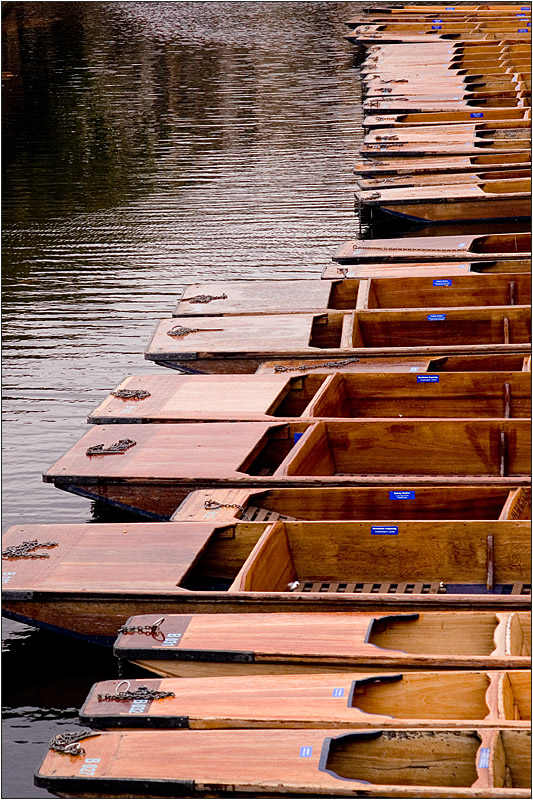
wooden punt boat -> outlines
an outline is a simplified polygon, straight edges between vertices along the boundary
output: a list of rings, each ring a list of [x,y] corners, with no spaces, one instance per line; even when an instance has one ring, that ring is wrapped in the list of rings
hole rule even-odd
[[[400,262],[378,263],[368,262],[347,266],[340,266],[336,264],[327,265],[324,269],[321,276],[323,280],[335,280],[341,277],[348,279],[357,279],[376,278],[380,279],[422,277],[450,277],[474,273],[481,276],[492,274],[531,273],[531,258],[511,260],[500,259],[495,261],[453,262],[418,262],[406,263]]]
[[[483,183],[488,180],[493,181],[513,179],[528,179],[531,174],[531,170],[513,169],[500,171],[471,173],[465,172],[440,174],[389,176],[374,178],[358,178],[357,183],[360,190],[367,191],[379,189],[418,186],[435,186],[463,184],[476,184]]]
[[[526,798],[530,796],[531,737],[527,731],[518,729],[462,730],[370,729],[326,728],[299,730],[120,730],[97,733],[90,731],[82,741],[84,758],[68,757],[49,749],[35,776],[35,783],[58,796],[77,797],[207,797],[233,795],[275,798],[296,797],[365,797],[470,798]]]
[[[390,35],[393,40],[421,36],[430,36],[439,38],[448,34],[458,34],[465,35],[465,39],[483,36],[488,33],[497,34],[499,38],[518,33],[530,34],[531,20],[530,14],[527,18],[480,18],[474,22],[470,19],[441,19],[433,21],[429,18],[409,19],[389,19],[384,21],[376,20],[369,20],[361,22],[353,26],[351,32],[346,35],[347,39],[357,36],[369,39],[371,34]]]
[[[402,727],[462,729],[467,727],[527,728],[531,715],[531,674],[523,670],[502,671],[458,671],[390,673],[347,673],[316,675],[269,675],[231,678],[139,679],[101,681],[92,687],[79,713],[81,723],[97,729],[132,728],[187,728],[191,729],[258,728],[398,728]],[[146,690],[155,694],[155,699],[141,699]],[[157,693],[168,695],[157,698]]]
[[[333,261],[343,264],[358,263],[365,261],[426,261],[430,259],[451,261],[468,259],[473,260],[492,259],[519,259],[530,258],[531,248],[531,235],[526,233],[504,233],[502,234],[449,236],[443,237],[409,237],[393,239],[352,240],[342,245],[333,257]]]
[[[531,20],[531,12],[525,12],[518,14],[506,14],[501,12],[488,16],[479,16],[473,12],[460,15],[456,15],[421,13],[404,17],[400,15],[393,16],[377,12],[376,14],[359,15],[353,17],[344,24],[349,28],[353,30],[363,26],[384,26],[418,31],[422,26],[441,26],[441,30],[445,31],[450,27],[468,30],[476,29],[480,23],[484,28],[489,26],[493,28],[501,26],[514,29],[519,25],[527,27]]]
[[[524,12],[531,14],[531,6],[520,4],[506,4],[503,7],[501,3],[495,4],[467,4],[462,2],[456,6],[429,5],[425,3],[417,5],[412,5],[400,4],[393,6],[379,6],[363,7],[362,11],[371,14],[378,13],[394,16],[398,15],[425,14],[431,14],[451,16],[460,15],[467,13],[473,13],[477,16],[490,16],[502,14],[513,14],[520,15]]]
[[[444,65],[460,65],[465,66],[482,62],[489,64],[498,64],[509,61],[520,60],[526,60],[530,52],[530,44],[505,41],[501,42],[469,43],[454,41],[434,40],[426,43],[420,43],[417,48],[406,49],[401,43],[384,45],[378,45],[371,47],[367,50],[366,57],[361,66],[361,73],[365,74],[370,70],[386,67],[390,68],[394,65],[402,69],[408,68],[414,65],[420,65],[442,69]]]
[[[488,125],[496,129],[504,127],[520,127],[525,123],[530,125],[530,109],[525,108],[511,107],[512,108],[490,109],[478,112],[466,111],[426,113],[416,113],[381,115],[367,115],[363,120],[364,129],[386,128],[393,131],[407,127],[419,127],[432,126],[435,130],[442,126],[446,129],[457,124],[468,125],[474,120],[479,119],[486,121]]]
[[[511,179],[502,181],[491,180],[480,183],[435,186],[418,186],[355,192],[355,197],[360,207],[374,210],[413,221],[422,221],[432,223],[448,223],[452,221],[527,219],[531,214],[531,179]]]
[[[471,142],[474,138],[496,140],[516,140],[531,139],[531,132],[529,128],[530,122],[526,120],[524,128],[494,128],[483,122],[477,123],[471,120],[471,124],[457,124],[445,126],[441,128],[433,126],[422,126],[406,127],[392,131],[386,128],[375,128],[366,133],[364,139],[365,144],[394,141],[395,142],[427,142],[443,140],[449,142]]]
[[[88,525],[42,525],[11,528],[4,537],[2,546],[18,548],[25,542],[43,542],[47,560],[5,558],[4,571],[9,583],[3,587],[2,614],[19,622],[108,643],[128,617],[140,614],[275,612],[408,611],[464,609],[529,610],[531,597],[531,544],[529,521],[491,521],[488,535],[486,521],[371,520],[342,522],[280,521],[269,522],[236,522],[231,525],[200,522]],[[45,549],[53,535],[55,547]]]
[[[395,96],[369,97],[363,101],[362,106],[365,115],[388,113],[445,113],[468,112],[487,112],[493,108],[506,108],[511,107],[529,109],[531,104],[530,98],[520,93],[516,95],[506,92],[504,97],[494,96],[474,96],[470,93],[456,100],[431,97],[421,95],[415,96],[399,95]]]
[[[301,375],[307,373],[312,374],[316,371],[322,374],[341,373],[375,373],[380,371],[389,373],[462,372],[474,372],[531,371],[531,355],[525,356],[518,354],[503,354],[499,355],[451,356],[432,358],[400,358],[392,359],[352,358],[339,361],[327,361],[312,359],[284,359],[263,362],[254,374],[291,373]]]
[[[531,489],[480,486],[440,487],[417,487],[411,490],[375,487],[348,487],[289,488],[256,490],[228,489],[209,489],[190,492],[170,518],[178,522],[212,522],[219,525],[239,520],[258,521],[274,521],[279,519],[322,520],[350,520],[357,519],[392,520],[472,520],[518,520],[531,518]]]
[[[482,29],[470,32],[452,31],[445,32],[433,30],[427,25],[420,33],[395,31],[363,31],[359,28],[344,36],[347,41],[369,48],[377,44],[418,44],[431,43],[435,41],[448,41],[459,40],[463,44],[501,43],[503,41],[511,43],[523,43],[531,41],[531,28],[517,28],[497,31],[489,29]]]
[[[224,316],[265,314],[317,312],[332,310],[353,310],[357,304],[359,288],[359,280],[335,281],[328,285],[319,280],[299,281],[247,281],[200,284],[178,287],[179,299],[174,312],[174,317],[199,316],[199,308],[203,312],[200,316]],[[400,289],[403,305],[396,302],[391,306],[387,306],[387,302],[381,302],[379,307],[471,306],[510,305],[531,303],[531,288],[529,275],[523,273],[510,274],[462,275],[450,283],[436,282],[425,277],[414,277],[405,284],[399,279],[389,279],[381,291]],[[372,281],[372,292],[381,290],[376,279]],[[453,287],[453,292],[446,292],[446,302],[443,302],[443,289]],[[290,292],[296,282],[298,292]],[[203,298],[201,304],[194,303],[196,298]],[[368,288],[365,281],[364,290]]]
[[[344,359],[361,356],[399,356],[525,352],[530,351],[530,306],[496,306],[490,307],[440,308],[438,314],[429,309],[363,310],[350,313],[332,312],[321,314],[269,315],[267,328],[263,317],[242,316],[186,318],[187,327],[177,323],[175,318],[160,321],[145,354],[145,358],[167,367],[195,373],[209,372],[217,374],[254,372],[266,360],[274,358],[304,358]]]
[[[249,422],[152,425],[122,424],[93,426],[43,477],[44,481],[76,494],[159,519],[170,516],[189,492],[197,489],[314,486],[463,485],[527,486],[530,467],[530,423],[526,419],[467,420],[434,420],[420,419],[279,423]]]
[[[388,81],[381,78],[363,81],[363,89],[365,98],[399,95],[413,97],[430,95],[445,99],[455,99],[455,95],[464,96],[464,93],[495,92],[500,95],[504,92],[514,93],[530,89],[527,78],[521,75],[490,76],[477,78],[465,76],[457,77],[444,74],[412,76],[400,80]],[[432,86],[436,87],[432,93]]]
[[[465,172],[489,171],[513,168],[529,168],[531,164],[531,155],[526,153],[515,153],[511,154],[488,155],[484,156],[443,157],[416,159],[411,158],[386,160],[382,159],[362,159],[354,164],[354,173],[358,175],[366,175],[372,177],[379,175],[413,175],[433,173],[437,174]]]
[[[422,141],[408,141],[400,142],[392,141],[364,143],[360,146],[359,151],[362,156],[372,158],[393,157],[429,157],[443,155],[457,156],[466,155],[476,155],[482,152],[513,154],[511,153],[531,153],[531,143],[529,138],[511,139],[485,138],[481,136],[474,136],[470,142],[436,140],[432,142]]]
[[[234,375],[134,375],[124,380],[87,419],[92,424],[197,422],[220,421],[259,421],[404,417],[531,418],[530,374],[526,372],[469,372],[430,375],[390,373],[336,373],[328,375],[318,373],[290,377],[286,374]]]
[[[427,612],[381,616],[360,612],[338,612],[303,614],[225,614],[167,615],[162,618],[154,614],[131,617],[126,623],[125,630],[158,624],[151,633],[121,632],[114,645],[114,655],[164,677],[198,677],[288,672],[318,672],[327,668],[337,671],[350,671],[357,667],[374,670],[457,668],[466,669],[528,669],[531,661],[529,624],[531,616],[528,612],[455,611],[451,612]]]

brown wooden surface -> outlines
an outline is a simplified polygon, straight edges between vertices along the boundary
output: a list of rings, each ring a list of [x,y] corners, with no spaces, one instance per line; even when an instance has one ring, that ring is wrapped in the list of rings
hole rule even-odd
[[[374,176],[376,174],[419,174],[439,172],[450,173],[461,171],[475,172],[481,169],[485,171],[502,169],[510,166],[521,167],[531,165],[531,155],[524,153],[470,156],[436,157],[417,159],[393,159],[388,161],[383,159],[375,160],[371,163],[367,161],[356,161],[353,171],[357,174]],[[372,110],[379,114],[384,111],[391,112],[396,110],[392,101],[372,101]],[[419,102],[415,101],[410,101],[412,107],[410,113],[424,111]],[[465,111],[483,111],[484,107],[477,108],[465,105]],[[439,107],[433,110],[441,111],[446,109]],[[403,110],[399,107],[398,114]],[[430,107],[426,111],[433,111]]]
[[[131,376],[119,385],[118,390],[138,390],[150,392],[150,396],[140,400],[130,400],[110,395],[87,419],[94,424],[137,422],[238,421],[286,420],[325,418],[400,417],[531,417],[530,380],[527,372],[503,373],[441,373],[435,383],[419,382],[416,374],[359,373],[339,373],[327,375],[312,371],[308,375],[272,374],[225,376],[193,376],[169,375]],[[510,399],[506,403],[506,391]]]
[[[477,486],[457,486],[452,489],[441,487],[416,487],[414,497],[402,495],[403,489],[398,489],[399,495],[395,494],[397,487],[331,487],[268,489],[261,491],[237,489],[208,489],[195,491],[188,495],[171,518],[176,521],[210,521],[218,524],[246,518],[268,521],[284,518],[315,520],[384,519],[416,519],[420,520],[455,519],[529,519],[531,514],[531,491],[526,488],[513,489]]]
[[[358,310],[374,309],[445,307],[511,305],[525,305],[531,303],[531,277],[528,273],[494,274],[481,274],[469,273],[464,275],[449,277],[449,285],[438,279],[424,276],[399,279],[368,279],[361,282],[357,306]]]
[[[429,727],[442,725],[448,728],[481,727],[527,727],[530,714],[531,674],[526,671],[517,670],[512,672],[468,672],[368,673],[286,676],[251,676],[247,678],[219,678],[107,680],[93,685],[80,711],[81,724],[97,728],[165,726],[180,718],[187,718],[186,728],[277,727],[290,728],[353,727]],[[115,695],[126,690],[134,692],[141,687],[174,694],[174,696],[141,703],[125,700],[99,699],[99,695]]]
[[[525,731],[427,731],[391,730],[368,736],[357,735],[348,728],[335,731],[311,730],[135,731],[105,732],[83,741],[86,759],[67,757],[49,750],[37,772],[36,783],[56,793],[72,790],[78,796],[94,796],[107,788],[106,796],[152,796],[158,785],[168,786],[167,792],[188,790],[199,795],[228,790],[270,797],[291,795],[330,796],[352,796],[356,790],[378,797],[472,797],[527,797],[529,737]],[[492,778],[492,769],[477,768],[480,746],[488,746],[491,766],[497,749],[505,754],[503,769],[508,765],[515,787],[500,788],[501,782]],[[414,773],[405,769],[413,763],[418,765]],[[389,765],[386,779],[383,774],[383,762]],[[80,771],[84,763],[93,767]],[[321,770],[321,756],[327,761]]]
[[[259,313],[291,313],[319,311],[328,307],[329,292],[328,287],[321,287],[318,281],[309,280],[271,281],[254,280],[252,281],[229,281],[194,284],[177,288],[181,291],[177,305],[173,313],[175,317],[191,316],[239,314],[248,315]],[[220,297],[205,303],[193,302],[196,297]]]
[[[290,614],[227,614],[222,618],[216,615],[165,616],[156,635],[134,633],[120,634],[113,649],[117,657],[145,663],[159,661],[160,674],[173,675],[173,664],[182,660],[189,661],[191,653],[195,661],[249,662],[251,675],[254,663],[267,662],[271,664],[291,662],[335,664],[345,666],[363,664],[383,666],[395,669],[405,664],[427,669],[456,666],[463,668],[528,668],[531,658],[528,628],[530,616],[527,612],[498,613],[455,611],[451,613],[439,612],[422,612],[418,616],[395,614],[382,617],[362,613]],[[156,622],[155,614],[130,618],[128,625],[147,625]],[[520,637],[508,634],[512,625],[520,628]]]
[[[417,237],[395,239],[351,240],[343,245],[332,259],[343,263],[352,258],[359,262],[364,260],[385,261],[393,260],[400,261],[411,261],[433,259],[442,261],[451,260],[505,259],[530,258],[531,238],[529,234],[494,234],[475,236],[466,234],[462,236]]]
[[[375,263],[352,264],[343,266],[335,263],[326,266],[321,274],[322,279],[337,280],[341,278],[349,279],[358,278],[396,279],[423,278],[430,277],[432,279],[444,277],[465,276],[475,273],[472,277],[480,277],[492,274],[525,273],[531,274],[531,259],[526,259],[467,262],[451,262]]]

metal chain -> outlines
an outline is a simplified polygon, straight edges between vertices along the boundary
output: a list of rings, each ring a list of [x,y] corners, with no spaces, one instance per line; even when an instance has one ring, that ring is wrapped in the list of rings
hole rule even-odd
[[[186,328],[188,327],[178,325],[167,331],[167,335],[172,337],[179,338],[184,337],[192,333],[198,332],[201,329],[193,328]]]
[[[118,634],[127,634],[138,633],[152,635],[160,633],[160,627],[164,621],[164,616],[153,623],[154,624],[138,625],[139,626],[131,625],[124,625],[119,628]]]
[[[359,362],[360,358],[352,358],[341,361],[330,361],[315,365],[308,365],[302,364],[296,367],[287,367],[283,365],[276,365],[274,368],[274,372],[283,372],[304,371],[313,369],[330,368],[335,368],[345,366],[351,363]]]
[[[378,250],[382,250],[386,252],[426,252],[449,253],[457,252],[457,249],[450,249],[450,250],[426,247],[422,248],[390,247],[379,246],[373,247],[365,244],[352,247],[354,251],[362,249],[366,250],[370,250],[374,249]],[[464,250],[463,253],[467,254],[470,251]]]
[[[127,680],[122,680],[117,686],[114,694],[98,694],[97,698],[99,702],[106,701],[118,701],[116,702],[135,700],[154,700],[175,697],[175,693],[173,692],[150,689],[146,686],[141,686],[134,690],[130,689],[130,682]],[[121,684],[127,684],[127,688],[120,692]]]
[[[24,541],[18,545],[13,545],[8,547],[2,551],[2,559],[23,558],[50,558],[50,555],[46,553],[35,553],[34,551],[39,548],[46,548],[50,549],[58,546],[58,542],[49,541],[49,542],[40,543],[36,540],[29,541]]]
[[[376,141],[398,141],[399,137],[396,135],[389,135],[385,136],[376,136]]]
[[[136,445],[135,441],[128,438],[122,439],[115,443],[106,447],[104,444],[100,444],[89,447],[86,451],[87,456],[115,454],[121,454],[132,447]]]
[[[132,399],[141,400],[151,396],[151,394],[149,391],[141,389],[119,389],[121,390],[116,390],[110,393],[112,396],[123,399]]]
[[[243,520],[251,521],[249,517],[246,514],[244,509],[241,505],[234,503],[221,503],[212,499],[207,499],[204,503],[204,508],[210,510],[218,510],[222,508],[235,508],[241,511]]]
[[[188,302],[192,304],[206,304],[214,300],[222,300],[227,299],[227,296],[224,292],[221,296],[203,295],[198,295],[191,298],[185,300],[184,302]]]
[[[62,754],[74,756],[85,756],[85,751],[79,743],[80,740],[99,735],[89,729],[83,729],[79,731],[71,731],[57,734],[49,741],[49,749]]]

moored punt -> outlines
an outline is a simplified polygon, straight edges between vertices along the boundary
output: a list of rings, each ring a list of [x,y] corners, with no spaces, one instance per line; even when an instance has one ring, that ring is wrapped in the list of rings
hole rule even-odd
[[[114,646],[115,655],[164,677],[199,677],[211,675],[230,675],[275,674],[292,671],[318,672],[324,669],[343,671],[356,667],[374,670],[406,668],[413,669],[528,669],[531,662],[530,626],[531,614],[525,611],[509,612],[495,611],[432,611],[382,616],[359,612],[338,612],[303,614],[226,614],[167,615],[162,618],[153,614],[132,617],[127,621]],[[146,627],[146,634],[134,629]]]
[[[505,92],[505,96],[474,96],[474,93],[468,93],[463,97],[455,99],[437,98],[420,95],[416,96],[407,96],[403,95],[380,97],[371,97],[364,100],[363,109],[365,117],[374,114],[382,114],[403,113],[407,114],[420,113],[442,113],[453,114],[457,112],[488,113],[491,108],[506,108],[510,107],[523,108],[530,108],[530,97]]]
[[[466,275],[488,276],[490,274],[504,274],[531,273],[531,258],[513,260],[500,259],[495,261],[453,262],[415,262],[411,263],[397,262],[379,263],[365,262],[348,266],[340,266],[336,264],[327,265],[324,269],[321,276],[322,280],[353,279],[383,279],[419,277],[444,278]]]
[[[490,273],[486,275],[462,275],[447,283],[441,280],[436,283],[426,277],[414,277],[406,282],[398,279],[387,279],[386,285],[375,280],[361,287],[358,280],[335,281],[328,285],[318,279],[298,282],[282,281],[247,281],[200,284],[178,287],[179,299],[174,312],[174,317],[276,314],[288,311],[292,313],[321,312],[331,310],[349,310],[372,307],[359,302],[360,296],[368,291],[395,294],[402,297],[402,302],[379,301],[379,307],[475,306],[528,304],[531,300],[531,284],[529,276],[524,273],[504,275]],[[190,304],[198,298],[202,298],[201,315],[198,304]],[[441,289],[453,287],[453,291],[445,293],[445,300]],[[297,282],[297,291],[291,292]]]
[[[286,374],[232,375],[137,375],[126,378],[87,419],[92,424],[131,423],[154,423],[224,421],[291,421],[329,418],[342,419],[377,417],[413,417],[526,418],[531,416],[530,374],[526,372],[450,373],[431,375],[393,373],[339,373],[327,375],[315,373],[290,377]]]
[[[273,612],[405,611],[467,609],[529,610],[531,590],[531,542],[528,521],[491,521],[488,535],[486,521],[317,521],[277,521],[268,523],[241,521],[228,524],[193,522],[74,525],[37,525],[11,529],[4,535],[4,581],[1,613],[20,622],[107,643],[129,616],[141,614]],[[49,556],[45,559],[22,559],[8,554],[28,542]]]
[[[233,795],[263,797],[352,797],[361,795],[372,797],[526,798],[530,796],[531,738],[527,731],[514,729],[474,730],[360,729],[341,728],[334,731],[328,728],[299,730],[168,730],[164,731],[128,730],[101,732],[87,731],[81,743],[84,757],[69,757],[49,749],[35,776],[35,783],[56,795],[75,797],[183,797]]]
[[[430,520],[451,519],[518,520],[531,518],[531,490],[523,487],[516,488],[477,486],[439,487],[419,487],[409,490],[392,487],[326,487],[313,488],[292,488],[253,490],[231,489],[212,489],[200,490],[190,493],[172,515],[174,521],[209,521],[219,524],[240,520],[259,521],[274,521],[280,519],[323,520],[383,519],[390,520]]]
[[[392,98],[396,95],[434,99],[459,99],[455,96],[463,97],[467,94],[476,96],[482,93],[484,97],[494,94],[499,97],[514,96],[531,89],[531,83],[529,79],[521,74],[506,74],[501,76],[495,75],[481,76],[477,78],[466,76],[441,76],[435,75],[432,82],[429,78],[423,79],[414,76],[404,79],[401,84],[397,83],[391,88],[390,81],[377,79],[369,80],[363,86],[364,93],[366,98],[387,96]],[[432,91],[436,81],[436,88]]]
[[[431,126],[423,126],[405,127],[399,130],[382,129],[376,128],[366,133],[364,140],[365,144],[394,141],[395,142],[429,142],[443,140],[449,143],[454,142],[471,142],[474,136],[482,140],[487,138],[497,140],[531,139],[530,123],[526,120],[524,126],[521,120],[519,129],[502,127],[497,129],[483,122],[479,123],[449,125],[443,128]]]
[[[531,154],[525,153],[515,153],[513,154],[506,154],[482,156],[470,156],[438,157],[418,159],[395,159],[388,161],[381,159],[366,159],[355,162],[354,173],[374,177],[381,174],[400,175],[414,175],[432,173],[454,173],[462,171],[475,172],[482,170],[487,171],[531,167]]]
[[[489,180],[482,183],[469,183],[453,185],[418,186],[364,191],[355,192],[355,197],[361,208],[376,209],[384,213],[414,221],[422,221],[432,223],[448,223],[452,221],[527,219],[531,214],[531,179],[511,179],[509,180]]]
[[[408,44],[431,43],[436,40],[444,41],[456,39],[461,39],[462,44],[499,43],[503,40],[510,43],[523,43],[531,41],[531,28],[516,28],[497,31],[487,28],[465,33],[460,31],[447,31],[431,30],[431,26],[423,26],[421,33],[411,32],[403,32],[399,29],[387,31],[383,29],[387,26],[366,26],[370,30],[366,31],[361,27],[344,36],[347,41],[369,47],[378,44],[394,44],[401,43]],[[381,30],[372,30],[373,27],[382,29]]]
[[[531,257],[531,235],[527,233],[504,233],[502,234],[447,236],[439,237],[413,237],[393,239],[351,240],[342,245],[333,257],[333,261],[343,264],[358,263],[365,261],[424,261],[431,259],[444,261],[463,260],[504,259],[523,259]]]
[[[374,178],[357,178],[357,183],[360,190],[366,191],[379,189],[418,186],[450,186],[458,184],[478,184],[487,181],[493,181],[513,179],[528,179],[531,174],[531,170],[521,169],[511,169],[499,171],[471,173],[467,172],[419,175],[385,176]]]
[[[457,671],[390,673],[348,673],[317,675],[269,675],[244,677],[116,680],[101,681],[92,687],[79,713],[81,723],[99,729],[134,728],[309,728],[348,727],[353,728],[444,727],[448,729],[473,727],[526,728],[531,717],[531,676],[526,670],[503,671]]]
[[[250,422],[149,425],[125,424],[93,426],[43,477],[44,481],[76,494],[160,519],[170,516],[189,492],[195,489],[280,487],[287,486],[388,486],[392,484],[413,485],[487,485],[516,486],[527,485],[530,466],[530,422],[524,419],[469,420],[457,419],[434,420],[418,419],[280,423]]]
[[[207,372],[217,374],[254,372],[265,360],[322,357],[329,359],[343,359],[361,356],[399,356],[530,352],[530,306],[496,306],[490,307],[439,308],[438,313],[429,313],[431,309],[360,310],[351,313],[333,312],[321,314],[269,315],[266,330],[263,317],[241,316],[186,318],[187,326],[176,324],[176,318],[160,321],[144,357],[164,366],[194,373]]]
[[[363,143],[360,147],[359,151],[362,156],[377,159],[384,157],[429,157],[447,154],[451,156],[476,155],[481,152],[513,154],[530,153],[531,149],[531,138],[513,139],[485,138],[481,136],[475,136],[469,141],[456,141],[436,140],[431,142],[427,141],[390,141]]]
[[[491,127],[495,129],[509,127],[509,128],[522,127],[524,123],[530,123],[530,109],[516,107],[505,109],[489,109],[481,112],[461,111],[452,112],[416,113],[381,115],[366,114],[363,121],[363,127],[368,129],[387,128],[394,130],[409,127],[430,126],[437,130],[444,125],[446,129],[455,125],[462,125],[469,126],[473,120],[482,119]]]
[[[407,14],[431,13],[439,15],[443,14],[450,15],[461,15],[467,13],[474,13],[479,16],[506,14],[514,14],[531,13],[531,5],[506,3],[503,7],[501,3],[493,4],[473,4],[461,2],[459,5],[453,6],[434,5],[426,4],[412,5],[399,3],[393,6],[379,6],[363,7],[363,12],[372,14],[377,13],[389,14],[393,16]]]

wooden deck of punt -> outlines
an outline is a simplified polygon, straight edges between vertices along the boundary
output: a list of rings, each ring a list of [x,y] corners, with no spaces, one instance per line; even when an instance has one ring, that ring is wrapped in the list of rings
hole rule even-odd
[[[531,518],[531,491],[527,488],[516,488],[476,486],[446,487],[418,487],[412,490],[398,489],[392,486],[384,488],[356,487],[335,487],[267,489],[256,491],[237,489],[210,489],[191,492],[172,515],[172,521],[229,523],[237,520],[262,521],[274,521],[279,519],[322,520],[352,520],[356,519],[393,520],[432,520],[449,519],[518,520]]]
[[[315,373],[306,375],[270,374],[240,375],[137,375],[126,378],[115,391],[119,393],[141,392],[140,399],[123,398],[111,393],[87,419],[92,424],[195,422],[220,421],[283,421],[396,417],[531,418],[531,374],[526,372],[450,373],[427,375],[403,373],[336,373],[328,375]]]
[[[459,236],[410,237],[394,239],[353,240],[342,245],[332,260],[340,263],[359,263],[365,261],[426,261],[430,259],[448,261],[469,259],[474,260],[492,259],[497,260],[522,259],[531,258],[531,235],[526,233],[505,233],[503,234],[473,235],[466,234]]]
[[[336,797],[499,798],[526,798],[530,796],[530,736],[527,731],[510,729],[476,730],[471,727],[463,730],[363,729],[249,730],[180,730],[162,731],[130,730],[95,732],[82,742],[86,761],[49,750],[35,775],[35,783],[60,797],[227,797]]]
[[[452,141],[436,140],[432,142],[424,141],[408,141],[398,142],[394,141],[365,143],[361,145],[359,151],[362,156],[372,158],[393,157],[429,157],[443,155],[457,156],[466,155],[475,155],[481,152],[488,152],[492,153],[501,152],[507,154],[531,153],[531,142],[529,138],[511,139],[484,138],[477,136],[470,141]]]
[[[456,94],[460,97],[466,93],[471,94],[494,92],[499,96],[512,96],[507,93],[518,93],[532,88],[530,80],[521,75],[488,76],[475,79],[464,76],[457,77],[444,74],[435,74],[431,76],[413,76],[396,82],[391,86],[392,81],[386,81],[380,78],[363,81],[363,87],[365,98],[400,95],[409,97],[428,96],[446,99],[455,99]]]
[[[20,622],[109,643],[126,619],[138,614],[243,613],[302,613],[354,611],[390,612],[468,609],[506,611],[529,610],[531,597],[531,542],[529,521],[461,521],[323,521],[277,521],[271,522],[236,522],[217,526],[214,522],[157,522],[142,524],[40,525],[11,528],[4,536],[3,547],[16,546],[25,541],[49,541],[52,535],[56,544],[47,559],[7,560],[9,583],[2,588],[2,614]]]
[[[531,302],[531,280],[529,275],[520,272],[513,274],[465,274],[445,282],[425,277],[413,277],[409,279],[380,279],[334,281],[329,285],[320,280],[299,281],[295,291],[295,281],[256,281],[222,282],[179,287],[179,299],[174,312],[174,317],[199,316],[198,304],[190,302],[199,297],[205,300],[199,307],[205,312],[200,316],[213,316],[275,314],[290,311],[294,313],[322,312],[330,310],[348,310],[378,307],[382,308],[452,306],[524,305]],[[450,290],[443,293],[443,287]]]
[[[366,159],[355,162],[354,173],[358,175],[364,175],[374,177],[381,174],[388,175],[411,175],[440,173],[477,172],[481,169],[485,172],[513,168],[525,169],[531,166],[531,154],[523,153],[484,156],[444,157],[416,159],[395,159],[388,161],[381,159]]]
[[[529,484],[531,423],[525,419],[467,420],[457,419],[380,420],[364,419],[347,422],[308,422],[286,423],[249,422],[152,425],[123,424],[94,426],[42,477],[45,481],[76,494],[160,519],[171,515],[188,493],[196,489],[335,486],[444,485],[451,486],[476,484],[509,487]],[[107,455],[89,455],[87,449],[103,444],[105,450],[124,439],[132,443],[128,450]]]
[[[463,3],[454,7],[444,7],[441,5],[429,5],[425,3],[418,5],[410,5],[400,4],[393,6],[379,6],[363,7],[362,11],[372,14],[377,13],[390,14],[391,16],[409,14],[429,13],[448,16],[457,15],[462,15],[466,13],[473,13],[480,16],[506,14],[520,14],[525,11],[531,13],[531,5],[527,6],[519,4],[506,4],[503,7],[501,3],[493,4],[469,4]]]
[[[530,624],[531,613],[524,611],[515,612],[457,611],[438,611],[380,616],[361,612],[336,612],[305,614],[226,614],[166,615],[163,619],[153,614],[130,617],[125,628],[159,624],[155,633],[120,633],[114,645],[114,655],[164,677],[197,677],[288,673],[292,672],[351,671],[356,667],[371,671],[406,669],[528,669],[531,663]]]
[[[422,175],[384,176],[370,179],[358,178],[357,183],[360,190],[365,191],[380,189],[416,186],[449,186],[459,184],[478,184],[487,181],[495,181],[530,177],[531,173],[529,169],[501,170],[500,171],[471,173],[465,172],[461,173],[435,174]]]
[[[409,32],[402,32],[398,29],[389,31],[361,32],[361,29],[356,29],[343,37],[348,41],[369,48],[377,45],[402,44],[423,44],[435,41],[447,42],[459,41],[463,45],[499,44],[503,42],[513,44],[523,44],[531,41],[531,28],[517,28],[498,31],[485,28],[478,31],[469,32],[432,30],[428,25],[421,33]]]
[[[404,30],[408,29],[418,31],[423,27],[440,25],[442,30],[446,32],[447,28],[460,28],[467,31],[474,29],[478,26],[494,28],[510,28],[514,30],[521,25],[527,27],[531,20],[531,13],[513,14],[515,15],[495,14],[490,16],[480,17],[476,14],[466,14],[459,16],[442,16],[436,19],[434,14],[420,14],[402,18],[398,14],[395,18],[385,14],[376,13],[375,15],[361,15],[353,17],[345,23],[349,29],[357,29],[361,26],[379,27],[383,26]]]
[[[386,116],[380,115],[366,115],[363,121],[363,127],[367,129],[386,128],[388,133],[410,127],[423,127],[430,126],[436,130],[443,126],[445,130],[456,125],[469,126],[476,119],[483,119],[491,127],[496,129],[508,127],[513,128],[523,127],[524,123],[530,125],[530,109],[516,108],[499,109],[477,112],[468,111],[402,114],[394,114]],[[506,112],[509,116],[500,116],[500,112]]]
[[[303,361],[299,359],[289,359],[263,362],[254,374],[284,373],[289,372],[299,375],[317,372],[322,374],[341,373],[361,373],[378,372],[397,373],[408,372],[412,373],[437,372],[474,372],[531,371],[531,356],[522,356],[518,354],[507,354],[498,356],[456,356],[437,358],[411,358],[383,359],[357,358],[338,361],[327,361],[312,359]]]
[[[531,139],[530,123],[528,120],[520,122],[521,128],[495,128],[483,122],[477,123],[471,120],[471,124],[464,124],[460,123],[446,126],[442,128],[433,126],[422,126],[406,127],[396,130],[376,128],[366,133],[364,140],[366,144],[392,141],[397,142],[430,142],[442,139],[448,142],[471,142],[474,136],[483,139],[487,138],[500,140]]]
[[[171,332],[184,327],[176,324],[176,318],[160,321],[145,354],[145,358],[167,367],[191,372],[220,374],[254,372],[265,360],[322,357],[327,360],[366,356],[378,357],[467,355],[529,352],[531,306],[512,306],[441,308],[437,314],[428,309],[363,310],[350,313],[332,312],[322,314],[268,315],[268,327],[264,317],[240,316],[186,318],[192,332],[177,338]]]
[[[503,274],[531,273],[531,258],[511,260],[479,261],[462,263],[454,262],[373,263],[373,262],[344,266],[336,264],[330,264],[325,267],[321,276],[322,280],[353,279],[378,279],[422,277],[449,277],[474,274],[480,276],[487,276],[491,274]]]
[[[465,222],[477,220],[493,220],[526,219],[531,217],[531,179],[511,179],[509,180],[491,180],[480,183],[405,187],[355,192],[355,198],[361,208],[378,209],[384,213],[412,220],[435,223]]]
[[[178,728],[201,729],[246,728],[407,728],[520,728],[528,726],[531,715],[531,675],[526,670],[507,671],[455,671],[366,674],[287,675],[214,678],[111,680],[99,682],[92,687],[80,711],[80,722],[97,729],[132,728]],[[133,703],[119,696],[126,690],[134,692],[142,688],[169,693],[170,697]]]
[[[365,115],[386,113],[444,113],[469,112],[486,112],[493,108],[506,108],[511,107],[529,109],[531,104],[530,97],[513,96],[499,97],[492,96],[484,97],[474,97],[466,96],[460,99],[452,100],[441,98],[429,98],[420,95],[416,96],[409,96],[399,95],[394,97],[388,96],[367,98],[363,101],[362,106]]]

